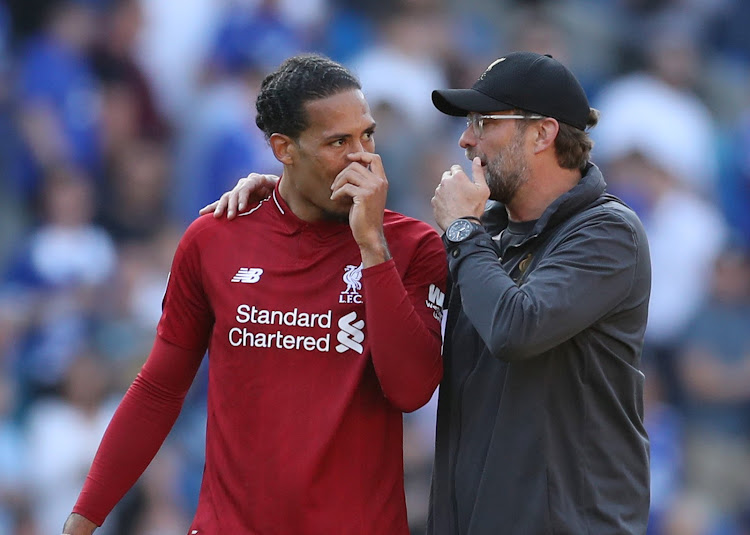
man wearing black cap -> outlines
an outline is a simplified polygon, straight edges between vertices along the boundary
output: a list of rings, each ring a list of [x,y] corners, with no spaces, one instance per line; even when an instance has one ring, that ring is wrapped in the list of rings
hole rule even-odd
[[[640,362],[650,288],[649,252],[643,227],[634,212],[606,192],[600,170],[588,160],[592,144],[585,129],[598,123],[598,112],[590,107],[583,89],[569,70],[551,57],[518,51],[494,61],[471,88],[433,91],[433,103],[444,114],[467,117],[467,127],[458,142],[472,161],[471,177],[457,165],[445,172],[432,200],[436,221],[443,230],[451,277],[444,351],[445,375],[440,387],[436,449],[430,509],[430,535],[565,534],[645,534],[649,503],[648,439],[643,423],[643,378]]]

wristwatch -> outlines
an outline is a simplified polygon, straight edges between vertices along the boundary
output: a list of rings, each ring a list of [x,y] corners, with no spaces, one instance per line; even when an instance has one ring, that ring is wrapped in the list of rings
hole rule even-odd
[[[465,218],[459,218],[452,222],[446,230],[445,237],[451,243],[458,243],[465,240],[473,234],[480,226]]]

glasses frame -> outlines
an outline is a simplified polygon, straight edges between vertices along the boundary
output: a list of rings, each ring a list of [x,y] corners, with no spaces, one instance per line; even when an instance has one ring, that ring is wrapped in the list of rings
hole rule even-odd
[[[481,138],[483,136],[484,124],[485,119],[494,120],[516,119],[521,120],[534,120],[546,118],[544,116],[536,114],[526,115],[518,114],[502,115],[482,114],[471,112],[466,116],[466,127],[471,128],[472,132],[477,138]]]

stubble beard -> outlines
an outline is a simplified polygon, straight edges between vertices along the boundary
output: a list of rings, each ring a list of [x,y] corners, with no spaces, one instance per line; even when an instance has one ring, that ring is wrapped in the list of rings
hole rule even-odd
[[[473,151],[466,151],[470,160],[479,155],[484,165],[485,177],[490,193],[490,198],[507,206],[513,199],[520,188],[528,181],[529,171],[527,162],[523,150],[523,137],[519,131],[514,137],[510,144],[503,147],[495,157],[487,162],[486,155],[480,155]]]
[[[354,203],[351,200],[343,206],[327,207],[321,206],[322,218],[323,220],[349,224],[349,216]]]
[[[336,212],[328,210],[324,210],[322,215],[324,220],[349,224],[349,212],[344,213],[340,212]]]

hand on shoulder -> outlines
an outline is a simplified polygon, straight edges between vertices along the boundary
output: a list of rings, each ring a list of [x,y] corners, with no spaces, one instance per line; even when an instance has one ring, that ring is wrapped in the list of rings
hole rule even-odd
[[[227,219],[233,219],[236,215],[244,210],[253,202],[257,202],[269,196],[280,178],[276,175],[251,173],[245,177],[240,179],[233,189],[223,194],[220,199],[202,208],[198,213],[202,215],[213,212],[214,218],[220,218],[226,212]]]

